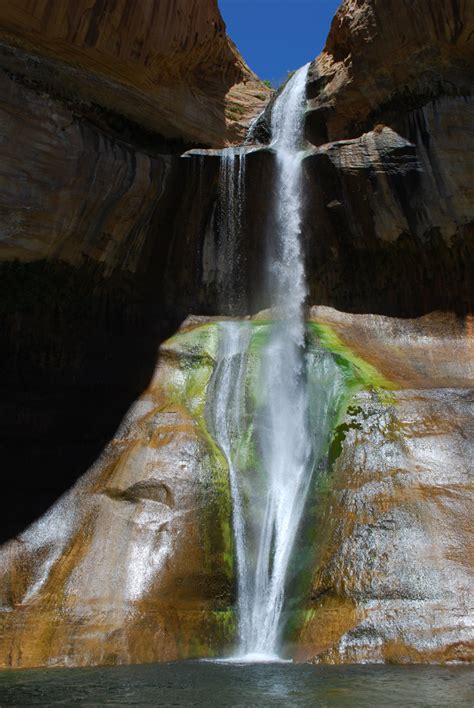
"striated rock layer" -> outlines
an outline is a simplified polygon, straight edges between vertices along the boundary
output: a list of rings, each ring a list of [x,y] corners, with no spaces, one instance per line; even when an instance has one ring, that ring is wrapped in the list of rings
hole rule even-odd
[[[88,468],[115,431],[127,409],[150,381],[160,341],[176,327],[183,313],[164,306],[162,281],[169,242],[174,236],[181,195],[181,162],[177,156],[189,144],[220,145],[243,138],[247,124],[265,103],[270,91],[252,75],[227,35],[215,1],[171,0],[164,2],[39,2],[6,2],[0,7],[0,150],[2,165],[0,180],[0,315],[2,320],[0,433],[5,468],[16,468],[17,475],[8,479],[2,501],[2,540],[12,536],[39,515]],[[26,496],[20,480],[28,479],[30,491]],[[190,237],[185,233],[177,234],[183,244]],[[193,235],[196,226],[189,224],[185,228]],[[195,288],[186,301],[198,296]]]
[[[44,0],[3,2],[0,11],[0,65],[8,71],[74,102],[92,104],[126,118],[151,132],[190,143],[220,145],[243,138],[248,122],[265,106],[269,91],[249,69],[226,33],[216,0],[117,1],[84,0],[54,3]]]

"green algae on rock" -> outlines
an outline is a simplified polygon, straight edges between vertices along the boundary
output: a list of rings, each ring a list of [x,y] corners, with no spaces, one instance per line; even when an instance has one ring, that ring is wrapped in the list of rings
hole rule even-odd
[[[469,327],[462,322],[440,325],[437,317],[408,321],[345,315],[322,307],[317,321],[306,324],[311,388],[318,382],[312,374],[329,357],[342,385],[332,413],[324,459],[315,474],[294,559],[289,568],[284,637],[287,653],[297,660],[336,663],[351,661],[449,661],[469,658],[468,630],[458,626],[468,591],[462,548],[468,555],[469,439],[465,432],[472,418],[467,391],[469,359],[459,372],[445,356],[445,331],[459,354],[473,352]],[[235,562],[228,471],[224,456],[212,437],[208,423],[209,385],[216,362],[219,320],[189,319],[180,332],[164,343],[150,386],[131,409],[101,458],[85,477],[42,520],[1,549],[1,602],[0,661],[3,666],[79,665],[147,662],[226,654],[235,640]],[[269,320],[245,320],[251,331],[246,395],[249,412],[259,405],[260,362],[270,327]],[[238,467],[245,478],[262,476],[254,428],[249,419],[243,429]],[[436,645],[419,613],[437,624]],[[440,526],[449,532],[440,537]]]
[[[219,655],[231,643],[234,631],[232,546],[227,472],[220,454],[208,433],[203,415],[206,388],[212,369],[213,331],[211,326],[180,334],[164,344],[149,388],[131,408],[115,436],[93,468],[42,519],[2,548],[2,604],[8,611],[1,614],[0,663],[5,666],[78,665],[142,662]]]

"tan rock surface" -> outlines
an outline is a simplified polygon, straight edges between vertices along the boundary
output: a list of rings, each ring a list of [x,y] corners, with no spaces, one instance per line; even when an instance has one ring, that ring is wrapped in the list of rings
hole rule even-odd
[[[265,105],[270,92],[249,69],[226,33],[216,0],[124,0],[103,2],[83,0],[50,3],[46,0],[9,0],[0,6],[0,39],[4,44],[0,65],[69,98],[91,102],[125,117],[152,132],[191,143],[219,146],[242,138],[249,122]]]
[[[0,665],[16,667],[134,663],[213,655],[233,640],[233,575],[229,528],[230,512],[227,475],[219,455],[210,444],[196,411],[212,369],[212,359],[195,355],[185,339],[181,343],[170,340],[161,350],[161,358],[147,392],[133,405],[114,438],[90,471],[39,521],[0,549]]]
[[[474,636],[472,594],[474,550],[474,526],[471,512],[474,494],[473,466],[474,376],[472,365],[472,318],[463,322],[452,317],[436,315],[410,321],[370,316],[345,315],[326,308],[314,308],[312,314],[316,321],[331,324],[344,342],[397,384],[385,400],[367,392],[360,393],[352,401],[341,427],[342,446],[326,488],[324,510],[315,531],[316,557],[315,568],[302,629],[295,638],[297,659],[319,663],[356,663],[360,662],[423,663],[470,661],[474,658]]]
[[[420,107],[429,101],[441,95],[464,96],[472,94],[472,67],[474,60],[474,7],[469,0],[454,2],[447,0],[344,0],[335,16],[324,50],[312,66],[309,81],[310,114],[309,118],[310,134],[317,144],[357,136],[381,123],[391,125],[401,112]]]
[[[474,416],[471,320],[436,314],[415,320],[346,314],[320,307],[311,310],[311,318],[326,330],[336,356],[349,357],[356,366],[367,367],[365,377],[375,376],[373,389],[367,386],[354,395],[335,433],[331,450],[332,468],[316,487],[314,524],[310,530],[312,561],[308,589],[299,595],[288,648],[297,660],[329,663],[376,662],[447,662],[472,660],[472,560],[474,530],[471,511],[474,489],[472,474]],[[235,637],[234,596],[235,579],[230,536],[230,502],[226,468],[207,432],[203,416],[207,382],[212,372],[216,330],[206,325],[210,318],[188,318],[178,335],[164,344],[150,387],[131,409],[114,438],[92,469],[36,524],[1,548],[0,664],[4,666],[75,665],[147,662],[223,653]]]

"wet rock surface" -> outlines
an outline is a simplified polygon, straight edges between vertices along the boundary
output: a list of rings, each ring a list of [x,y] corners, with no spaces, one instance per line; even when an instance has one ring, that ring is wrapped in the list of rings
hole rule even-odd
[[[472,468],[474,404],[471,322],[435,316],[409,322],[384,318],[343,315],[323,308],[314,308],[313,317],[331,322],[345,343],[375,364],[398,385],[384,400],[366,391],[355,395],[340,429],[343,439],[339,454],[332,467],[325,499],[325,510],[315,530],[316,562],[302,629],[294,639],[297,659],[333,663],[383,662],[399,663],[472,661],[474,642],[472,619],[472,546],[474,529],[470,512],[474,492]]]
[[[160,360],[147,391],[130,409],[111,443],[88,472],[42,519],[0,549],[0,664],[6,667],[135,663],[215,654],[231,641],[233,634],[233,572],[229,530],[230,506],[226,471],[196,412],[212,369],[212,358],[178,338],[162,348]]]
[[[305,590],[293,606],[284,644],[295,660],[325,663],[378,662],[462,662],[472,659],[471,595],[472,507],[472,448],[474,416],[471,319],[437,314],[413,320],[345,314],[320,306],[310,311],[323,345],[340,361],[349,361],[359,381],[333,434],[329,468],[316,478],[308,546]],[[34,526],[2,547],[0,659],[3,666],[73,665],[134,663],[213,655],[225,651],[235,639],[235,568],[232,549],[230,496],[224,459],[207,432],[204,414],[207,387],[214,365],[216,330],[208,318],[189,318],[178,335],[164,344],[150,386],[129,411],[111,443],[86,475]]]

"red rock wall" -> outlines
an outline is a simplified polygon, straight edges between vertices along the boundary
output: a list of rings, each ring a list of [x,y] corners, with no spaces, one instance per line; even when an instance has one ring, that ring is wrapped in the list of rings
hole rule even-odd
[[[52,86],[60,94],[92,102],[126,117],[153,132],[197,144],[222,145],[243,136],[248,122],[265,104],[269,91],[251,72],[228,37],[215,0],[98,0],[56,1],[47,0],[2,2],[0,9],[0,40],[15,50],[2,60],[12,70],[21,71],[22,52],[26,51],[41,62],[36,69],[31,61],[26,71],[29,78],[36,76],[40,83]]]
[[[353,138],[372,128],[379,122],[390,124],[390,120],[411,108],[418,108],[434,97],[446,95],[469,95],[472,91],[472,67],[474,60],[474,6],[470,0],[419,0],[344,0],[335,16],[324,50],[311,67],[308,89],[310,100],[310,115],[308,119],[308,134],[316,144],[347,138]]]

